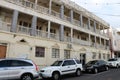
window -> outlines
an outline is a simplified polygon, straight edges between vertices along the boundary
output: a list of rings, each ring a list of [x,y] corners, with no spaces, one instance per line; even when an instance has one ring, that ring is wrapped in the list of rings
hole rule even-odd
[[[69,59],[70,57],[70,50],[64,50],[64,57],[65,59]]]
[[[77,64],[81,64],[79,60],[75,60]]]
[[[93,54],[92,58],[95,59],[96,59],[96,53],[93,53]]]
[[[107,59],[111,58],[110,57],[110,54],[107,54]]]
[[[26,66],[32,66],[32,64],[24,61],[15,60],[11,60],[11,66],[13,67]]]
[[[36,47],[36,49],[35,56],[38,57],[45,57],[45,48],[43,47]]]
[[[73,60],[69,60],[69,65],[75,65],[75,62]]]
[[[68,66],[69,65],[69,61],[64,61],[63,66]]]
[[[101,59],[101,53],[99,53],[99,59]]]
[[[4,61],[0,61],[0,67],[9,67],[8,61],[6,60],[2,60]]]
[[[59,58],[60,56],[60,54],[59,49],[53,48],[52,49],[52,58]]]
[[[103,59],[105,59],[105,54],[103,54]]]

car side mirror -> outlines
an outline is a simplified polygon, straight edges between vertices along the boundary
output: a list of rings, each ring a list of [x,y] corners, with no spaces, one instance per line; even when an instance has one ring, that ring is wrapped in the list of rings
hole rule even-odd
[[[66,66],[66,64],[61,65],[64,66]]]

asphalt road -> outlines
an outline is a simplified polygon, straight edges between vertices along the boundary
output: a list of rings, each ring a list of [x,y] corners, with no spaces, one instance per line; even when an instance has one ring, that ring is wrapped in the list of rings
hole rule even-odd
[[[111,69],[108,71],[101,72],[96,74],[87,73],[83,73],[80,77],[76,77],[75,75],[66,75],[62,77],[62,80],[120,80],[120,68],[118,69]],[[50,79],[49,79],[47,80],[52,80]]]

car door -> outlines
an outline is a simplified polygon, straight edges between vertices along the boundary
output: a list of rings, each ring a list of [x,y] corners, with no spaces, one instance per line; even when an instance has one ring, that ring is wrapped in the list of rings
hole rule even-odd
[[[69,68],[70,66],[69,70],[70,69],[69,73],[73,73],[76,72],[76,68],[77,66],[74,60],[69,60]]]
[[[61,70],[62,74],[68,74],[70,70],[70,68],[69,61],[67,60],[65,60],[62,65]]]
[[[75,71],[76,66],[74,61],[72,60],[68,60],[64,61],[64,62],[62,66],[62,72],[63,74],[67,74],[75,72],[76,70]]]
[[[9,74],[8,76],[9,68],[9,64],[7,60],[1,60],[0,63],[0,80],[3,79],[8,79],[8,78]]]
[[[100,60],[99,63],[99,67],[100,71],[104,71],[105,67],[105,62],[102,60]]]

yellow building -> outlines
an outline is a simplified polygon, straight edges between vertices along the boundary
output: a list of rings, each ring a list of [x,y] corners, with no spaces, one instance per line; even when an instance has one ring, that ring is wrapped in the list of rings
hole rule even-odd
[[[0,58],[9,58],[13,57],[17,58],[22,57],[26,57],[35,61],[38,66],[42,67],[48,65],[50,65],[54,61],[60,59],[71,58],[75,58],[79,59],[83,63],[90,61],[88,60],[97,59],[105,59],[105,60],[110,57],[109,43],[109,39],[107,33],[109,29],[109,24],[104,21],[98,17],[88,11],[87,10],[68,0],[0,0]]]

